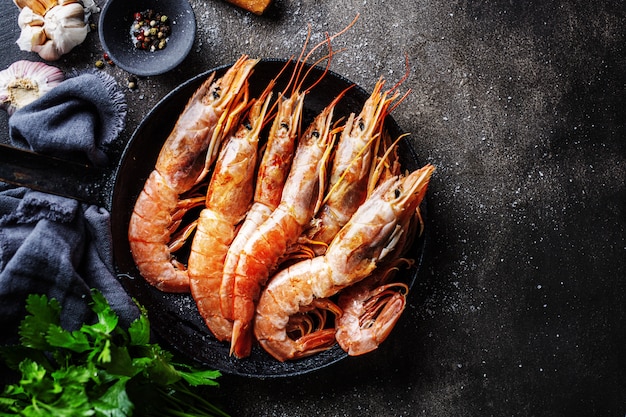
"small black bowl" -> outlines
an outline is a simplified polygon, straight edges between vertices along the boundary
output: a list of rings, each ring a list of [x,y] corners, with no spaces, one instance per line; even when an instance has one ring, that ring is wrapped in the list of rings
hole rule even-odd
[[[102,8],[99,19],[99,36],[103,49],[117,66],[133,74],[140,76],[147,76],[163,74],[178,66],[185,58],[192,48],[196,33],[196,21],[194,12],[188,0],[109,0]],[[147,10],[151,9],[167,16],[171,27],[171,32],[165,48],[153,52],[136,48],[132,41],[131,30],[135,13]]]

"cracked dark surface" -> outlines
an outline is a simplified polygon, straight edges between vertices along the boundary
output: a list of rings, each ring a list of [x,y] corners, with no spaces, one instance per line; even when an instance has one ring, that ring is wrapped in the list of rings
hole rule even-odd
[[[400,127],[409,132],[422,162],[438,166],[427,197],[430,233],[425,260],[410,298],[410,304],[390,338],[376,351],[363,357],[349,358],[327,368],[298,377],[260,380],[225,375],[216,394],[234,416],[384,415],[389,416],[549,416],[572,415],[623,416],[626,412],[625,333],[626,303],[626,7],[622,2],[566,0],[552,2],[478,1],[276,1],[266,16],[256,17],[219,1],[192,1],[198,23],[197,41],[185,63],[166,75],[140,79],[137,91],[126,90],[127,74],[115,66],[103,69],[117,78],[129,101],[128,127],[120,139],[119,152],[147,111],[174,87],[202,71],[234,61],[242,53],[265,58],[286,58],[299,52],[310,24],[314,43],[324,38],[322,33],[339,31],[360,12],[356,25],[332,44],[338,51],[331,69],[369,90],[381,75],[395,83],[405,72],[405,54],[412,71],[402,87],[413,91],[393,114]],[[2,3],[1,68],[18,59],[38,60],[38,56],[18,50],[17,8],[10,2]],[[102,54],[96,32],[89,35],[87,41],[54,64],[66,71],[89,69]],[[1,113],[0,122],[6,127],[6,114]],[[6,142],[6,129],[0,136]]]

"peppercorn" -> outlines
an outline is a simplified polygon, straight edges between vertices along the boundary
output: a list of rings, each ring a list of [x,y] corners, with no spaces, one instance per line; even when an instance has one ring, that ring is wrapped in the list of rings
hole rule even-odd
[[[108,53],[106,52],[103,53],[103,58],[106,62],[108,65],[113,66],[115,65],[113,61],[111,59]]]
[[[143,12],[137,12],[133,14],[134,21],[131,27],[131,34],[133,43],[137,49],[153,51],[164,49],[167,45],[168,37],[171,32],[171,28],[169,24],[169,17],[150,9],[148,9]]]
[[[97,60],[95,63],[95,67],[99,69],[105,68],[104,67],[105,65],[103,61],[101,60]]]
[[[134,76],[130,76],[129,78],[128,76],[128,88],[132,90],[136,89],[137,87],[137,80]]]

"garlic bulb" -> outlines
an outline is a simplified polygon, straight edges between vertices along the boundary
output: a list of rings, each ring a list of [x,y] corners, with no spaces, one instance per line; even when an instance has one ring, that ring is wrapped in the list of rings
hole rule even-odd
[[[17,41],[18,46],[23,50],[37,52],[43,59],[52,61],[56,60],[84,41],[90,28],[87,24],[87,15],[91,14],[94,6],[90,3],[86,8],[79,0],[13,0],[21,9],[17,22],[22,31]]]
[[[6,69],[0,72],[0,107],[6,110],[10,116],[18,109],[32,102],[40,97],[62,82],[64,79],[64,73],[59,69],[41,62],[34,62],[22,60],[13,63]]]

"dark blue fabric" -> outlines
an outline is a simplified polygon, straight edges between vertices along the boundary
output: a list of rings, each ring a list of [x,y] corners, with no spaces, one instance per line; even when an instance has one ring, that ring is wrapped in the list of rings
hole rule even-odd
[[[124,324],[128,325],[138,314],[137,308],[116,278],[113,268],[109,213],[104,209],[91,205],[81,204],[74,200],[30,190],[25,188],[0,190],[0,326],[4,331],[0,333],[0,340],[3,344],[17,342],[17,327],[26,312],[24,308],[26,297],[32,293],[45,294],[58,300],[63,307],[62,324],[67,329],[76,329],[82,323],[93,319],[89,305],[91,287],[100,290],[120,316]]]
[[[69,329],[77,328],[84,322],[93,320],[90,304],[90,289],[99,289],[120,316],[122,324],[127,325],[138,316],[138,308],[124,290],[114,274],[109,213],[105,209],[66,198],[0,183],[0,329],[0,344],[12,344],[18,341],[17,329],[25,313],[25,299],[31,293],[44,294],[59,301],[62,307],[62,325]],[[108,164],[107,150],[117,138],[125,123],[126,109],[124,98],[108,75],[88,73],[70,78],[34,102],[15,112],[9,119],[10,136],[15,145],[29,148],[37,152],[80,161],[87,160],[96,165]]]
[[[9,119],[9,133],[14,145],[28,148],[36,152],[93,163],[98,166],[106,166],[109,162],[107,152],[123,128],[127,109],[123,94],[116,87],[114,79],[104,72],[89,72],[67,79],[37,100],[18,110]]]

